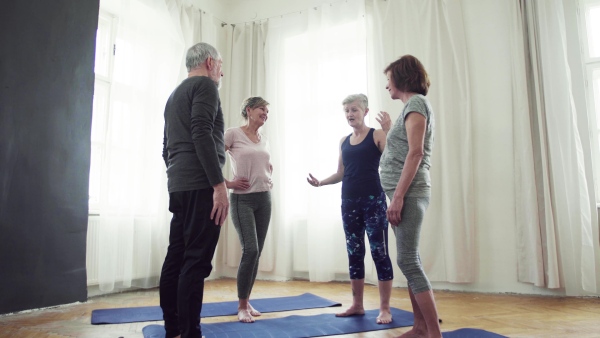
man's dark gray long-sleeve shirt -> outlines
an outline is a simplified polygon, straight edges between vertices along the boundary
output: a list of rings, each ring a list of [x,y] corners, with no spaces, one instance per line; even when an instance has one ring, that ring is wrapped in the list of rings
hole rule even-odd
[[[186,79],[174,90],[167,102],[164,115],[165,121],[163,148],[163,158],[167,167],[168,185],[168,193],[209,188],[224,181],[222,169],[226,159],[224,144],[224,120],[219,97],[218,88],[210,78],[203,76],[195,76]]]

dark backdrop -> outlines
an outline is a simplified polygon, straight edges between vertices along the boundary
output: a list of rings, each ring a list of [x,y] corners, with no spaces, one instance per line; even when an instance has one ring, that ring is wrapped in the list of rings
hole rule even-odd
[[[88,204],[88,187],[90,160],[90,141],[94,76],[95,40],[100,0],[3,0],[0,6],[0,314],[87,300],[85,259]]]

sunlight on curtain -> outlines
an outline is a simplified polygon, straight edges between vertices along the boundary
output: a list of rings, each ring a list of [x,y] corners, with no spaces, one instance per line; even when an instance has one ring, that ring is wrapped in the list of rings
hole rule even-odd
[[[229,31],[231,38],[230,44],[231,48],[226,55],[228,62],[225,63],[225,84],[221,92],[226,128],[238,127],[244,124],[240,107],[244,99],[251,96],[263,96],[268,102],[272,101],[265,95],[265,76],[264,43],[267,32],[267,23],[263,21],[230,25]],[[222,227],[219,243],[215,256],[218,257],[215,267],[218,276],[235,277],[242,253],[237,232],[229,218]],[[263,272],[272,272],[275,258],[272,251],[273,245],[273,227],[268,231],[259,265],[259,279]],[[268,129],[272,126],[271,119],[275,113],[271,105],[268,123],[260,131],[265,135],[269,134]],[[223,175],[228,179],[232,178],[230,158],[228,156]],[[276,140],[272,140],[267,137],[272,146]]]
[[[369,88],[372,99],[395,120],[402,110],[401,102],[391,100],[385,88],[385,76],[381,73],[388,64],[404,54],[413,54],[424,64],[432,84],[428,93],[436,118],[435,143],[432,158],[431,176],[432,188],[431,202],[424,220],[421,236],[420,249],[423,266],[430,280],[458,283],[475,282],[477,275],[477,263],[474,184],[472,119],[470,77],[461,5],[459,1],[430,1],[414,0],[398,1],[366,0],[368,36],[374,38],[369,40]],[[395,270],[395,280],[406,281],[399,270]]]
[[[593,36],[588,36],[588,55],[592,58],[600,57],[600,34],[597,32],[600,32],[600,2],[592,3],[594,2],[587,0],[591,4],[589,8],[585,14],[585,18],[588,30],[588,31],[597,33]]]
[[[336,171],[340,139],[352,132],[344,118],[341,102],[347,95],[355,93],[366,93],[366,60],[363,9],[360,1],[348,1],[324,5],[281,17],[269,19],[265,53],[267,80],[265,98],[272,103],[267,132],[270,140],[274,168],[273,213],[271,230],[275,239],[275,249],[271,252],[276,258],[273,276],[281,278],[303,277],[315,281],[329,281],[338,278],[347,279],[347,259],[340,211],[341,197],[341,185],[313,188],[305,181],[309,172],[320,178],[324,178]]]
[[[322,180],[337,170],[340,139],[352,132],[344,117],[341,102],[347,95],[355,93],[366,93],[366,65],[364,45],[355,35],[362,29],[363,21],[353,18],[353,22],[329,27],[323,22],[316,27],[309,27],[308,33],[286,39],[283,50],[285,55],[284,71],[287,75],[284,83],[286,104],[282,107],[289,118],[284,122],[286,150],[284,160],[286,164],[285,174],[295,178],[286,182],[286,193],[283,199],[288,205],[285,223],[306,227],[306,243],[309,276],[311,280],[326,281],[335,279],[335,273],[346,273],[347,259],[340,210],[340,195],[341,183],[334,186],[315,188],[308,185],[305,179],[309,172]],[[309,10],[309,14],[320,15]],[[331,257],[327,261],[321,257]]]
[[[117,17],[118,23],[113,72],[105,133],[106,142],[101,157],[101,166],[95,169],[101,172],[100,197],[99,207],[93,212],[99,215],[90,217],[89,232],[96,235],[89,245],[95,252],[88,250],[88,256],[96,255],[94,264],[88,266],[88,274],[96,274],[100,292],[109,292],[119,288],[156,286],[168,238],[169,215],[167,210],[165,165],[161,157],[163,125],[163,108],[168,96],[177,83],[183,50],[182,40],[172,23],[165,2],[157,0],[126,0],[118,1],[102,0],[101,8]]]
[[[596,126],[595,130],[590,134],[593,140],[592,147],[594,155],[592,156],[595,180],[594,179],[595,201],[600,208],[600,166],[600,1],[596,0],[581,0],[577,8],[580,20],[579,25],[579,30],[582,37],[582,55],[588,83],[587,87],[588,115],[588,122],[592,125]]]
[[[600,112],[600,69],[594,69],[592,72],[592,83],[593,97],[596,98],[595,103],[595,110],[596,112]],[[596,128],[597,127],[600,135],[600,119],[598,119]]]
[[[225,46],[226,35],[223,35],[224,30],[220,21],[216,19],[211,15],[191,4],[189,4],[190,0],[165,0],[173,23],[183,40],[184,49],[181,59],[181,69],[180,80],[187,78],[187,70],[185,66],[185,51],[194,44],[201,42],[206,42],[218,49],[223,57],[226,53]]]

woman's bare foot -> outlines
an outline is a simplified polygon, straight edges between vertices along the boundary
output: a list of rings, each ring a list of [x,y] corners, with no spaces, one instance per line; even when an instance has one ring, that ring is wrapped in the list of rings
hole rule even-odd
[[[392,322],[392,316],[390,311],[388,310],[380,310],[380,312],[376,320],[376,323],[379,324],[388,324]]]
[[[256,317],[261,316],[261,312],[257,311],[259,310],[254,309],[250,303],[248,303],[249,311],[252,316]]]
[[[255,320],[248,309],[238,309],[238,320],[243,323],[253,323]]]
[[[353,305],[344,312],[338,313],[336,313],[336,317],[344,317],[356,315],[364,315],[365,313],[364,308],[362,307],[355,306]]]
[[[420,330],[416,329],[413,327],[412,329],[408,331],[397,337],[398,338],[418,338],[427,337],[427,331]]]

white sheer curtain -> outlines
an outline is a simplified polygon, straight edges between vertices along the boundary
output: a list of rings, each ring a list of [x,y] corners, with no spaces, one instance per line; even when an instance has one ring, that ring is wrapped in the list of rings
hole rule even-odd
[[[166,2],[170,13],[172,22],[181,36],[184,46],[184,53],[181,58],[181,69],[180,80],[187,78],[187,71],[185,65],[185,50],[195,44],[201,42],[205,42],[211,44],[221,52],[223,57],[226,52],[226,43],[227,37],[225,25],[219,20],[212,15],[197,7],[193,4],[191,0],[161,0]]]
[[[281,225],[279,236],[290,239],[293,244],[292,257],[293,272],[314,281],[329,281],[338,278],[347,279],[347,260],[345,242],[341,218],[341,184],[316,188],[310,186],[305,180],[309,172],[322,179],[337,171],[340,138],[352,132],[344,118],[341,102],[347,95],[355,93],[367,93],[366,78],[366,48],[364,26],[364,6],[361,0],[331,3],[308,9],[296,18],[276,18],[269,21],[270,36],[267,40],[267,94],[277,105],[274,121],[278,127],[274,135],[281,145],[274,154],[281,168],[275,180],[280,186],[276,194],[279,205],[273,222]]]
[[[305,180],[309,171],[321,179],[336,171],[340,139],[351,132],[344,118],[341,102],[348,94],[366,92],[366,48],[364,28],[364,9],[361,1],[351,0],[311,8],[302,12],[269,19],[265,22],[237,24],[233,30],[231,57],[232,65],[230,80],[231,89],[229,101],[231,108],[229,120],[232,126],[239,125],[237,107],[247,95],[260,95],[271,103],[269,120],[263,129],[271,143],[271,152],[274,169],[273,212],[271,226],[259,268],[259,278],[282,279],[301,277],[316,281],[327,281],[347,278],[347,258],[340,211],[340,184],[314,189]],[[224,261],[228,268],[235,268],[239,261],[239,245],[235,233],[230,228],[224,243]]]
[[[244,99],[250,96],[264,96],[265,84],[264,40],[266,36],[267,27],[266,22],[251,22],[231,25],[228,29],[230,40],[230,48],[228,52],[224,83],[227,94],[221,96],[224,109],[226,128],[236,127],[243,124],[240,107]],[[241,256],[241,248],[236,230],[229,218],[222,228],[216,255],[218,259],[215,268],[217,275],[235,277]],[[259,265],[259,271],[272,271],[274,258],[272,254],[273,240],[272,231],[268,231],[265,246]],[[224,169],[225,178],[231,179],[232,175],[229,158]],[[267,136],[272,125],[270,119],[262,131]]]
[[[229,48],[229,37],[227,25],[216,18],[211,14],[195,6],[191,0],[165,0],[169,9],[173,24],[178,27],[178,31],[183,41],[184,47],[181,57],[179,61],[181,65],[178,83],[187,78],[187,70],[185,64],[185,53],[189,47],[200,42],[205,42],[210,44],[219,50],[223,59],[223,72],[228,75],[230,69]],[[227,100],[223,98],[228,96],[227,92],[232,88],[227,85],[227,81],[224,81],[225,84],[220,91],[223,111],[227,113]],[[218,255],[216,254],[213,263],[214,268],[210,278],[220,275],[220,265],[216,263]],[[163,243],[162,258],[166,255],[168,243],[168,237]],[[165,223],[165,228],[168,234],[168,223]],[[218,248],[223,246],[220,239]],[[172,213],[168,213],[169,219]]]
[[[538,194],[536,188],[536,182],[540,185],[540,189],[548,189],[547,173],[536,175],[534,155],[531,131],[530,106],[527,81],[527,65],[525,61],[526,52],[522,12],[518,2],[513,0],[511,11],[512,24],[511,31],[511,39],[512,89],[513,142],[515,179],[514,183],[515,191],[515,209],[517,232],[517,264],[519,281],[531,283],[537,286],[557,287],[558,275],[558,268],[556,264],[556,257],[549,262],[545,262],[541,238],[539,228],[543,224],[547,224],[551,229],[554,225],[548,200],[541,199],[540,203],[547,203],[541,210],[547,210],[550,215],[538,214]],[[552,276],[551,283],[546,283],[545,275]],[[554,241],[553,236],[545,241]]]
[[[567,295],[580,295],[597,292],[596,267],[598,263],[598,246],[594,239],[593,233],[598,224],[593,191],[588,190],[588,181],[592,177],[586,177],[584,156],[572,92],[571,78],[567,57],[567,49],[564,9],[561,0],[541,1],[514,1],[514,48],[519,52],[525,48],[525,62],[517,60],[515,96],[521,103],[528,95],[529,107],[520,104],[514,116],[520,123],[514,123],[519,136],[515,141],[515,148],[523,150],[521,157],[525,166],[518,176],[517,190],[524,198],[519,200],[518,211],[517,235],[519,239],[519,280],[548,288],[564,288]],[[528,92],[523,84],[527,80]]]
[[[432,191],[431,202],[424,221],[420,242],[421,258],[428,277],[433,281],[445,281],[457,283],[474,282],[477,276],[476,226],[474,220],[475,206],[473,186],[473,156],[472,117],[468,62],[460,1],[450,0],[440,1],[407,0],[401,1],[366,0],[369,43],[369,91],[371,101],[390,113],[394,121],[402,110],[401,103],[390,99],[385,89],[385,78],[381,71],[389,64],[403,54],[412,54],[422,62],[429,74],[432,84],[428,95],[436,115],[436,133],[431,172],[432,180]],[[397,273],[395,279],[405,281],[401,273]]]
[[[154,287],[158,285],[158,279],[168,244],[169,224],[171,215],[168,211],[168,194],[166,188],[165,165],[161,157],[165,102],[173,89],[186,75],[184,58],[186,49],[194,43],[204,41],[220,46],[225,45],[226,37],[222,35],[220,22],[209,15],[181,0],[101,0],[102,9],[117,17],[116,48],[107,133],[107,145],[103,158],[102,194],[104,202],[98,210],[99,216],[90,217],[88,259],[88,274],[97,275],[100,292],[110,292],[121,288],[138,287]]]
[[[164,103],[177,81],[178,71],[183,48],[181,39],[169,16],[164,0],[125,0],[117,2],[104,0],[100,6],[118,18],[113,78],[110,96],[109,116],[103,165],[102,191],[103,201],[93,222],[97,236],[97,271],[87,271],[98,275],[99,288],[104,293],[120,288],[156,286],[163,257],[162,249],[165,238],[168,234],[165,192],[166,180],[164,163],[161,159],[162,139],[156,135],[162,135]]]
[[[193,6],[186,0],[102,0],[101,7],[119,18],[117,49],[102,189],[104,205],[93,218],[98,235],[87,251],[98,252],[94,273],[98,275],[101,290],[108,292],[119,288],[156,286],[168,242],[169,220],[164,163],[160,157],[164,102],[171,91],[185,76],[183,59],[186,48],[202,40],[217,46],[223,56],[225,79],[221,94],[227,128],[240,125],[239,106],[245,97],[256,94],[271,102],[270,117],[263,131],[270,140],[274,169],[273,212],[271,226],[259,268],[259,278],[281,280],[298,277],[318,281],[347,279],[347,257],[340,213],[340,185],[312,188],[304,178],[310,172],[322,179],[336,170],[339,139],[351,132],[342,114],[341,100],[350,93],[367,93],[370,103],[369,125],[379,127],[374,118],[379,110],[387,110],[395,119],[402,108],[400,102],[390,100],[385,88],[384,66],[404,54],[414,54],[424,63],[433,83],[429,95],[437,118],[436,142],[432,170],[433,194],[422,233],[421,250],[423,263],[431,280],[458,283],[477,282],[479,261],[477,232],[488,224],[475,224],[475,213],[486,212],[475,198],[473,165],[474,129],[470,80],[476,78],[468,59],[460,0],[352,0],[335,2],[259,22],[223,26],[219,20]],[[591,192],[583,168],[582,149],[570,92],[569,70],[565,55],[564,18],[561,0],[536,1],[512,0],[511,47],[513,127],[517,256],[518,280],[548,288],[564,288],[569,296],[597,293],[599,250],[593,238],[598,222]],[[239,241],[231,224],[225,224],[216,254],[213,275],[234,277],[240,255]],[[367,282],[376,282],[376,272],[367,253]],[[400,271],[395,267],[396,285],[405,283]],[[389,254],[396,256],[393,244]]]

